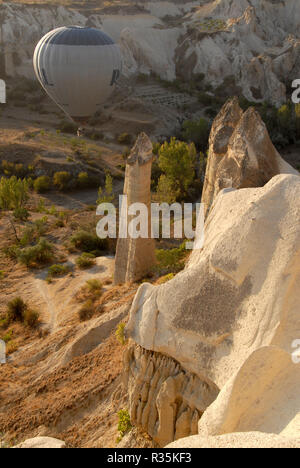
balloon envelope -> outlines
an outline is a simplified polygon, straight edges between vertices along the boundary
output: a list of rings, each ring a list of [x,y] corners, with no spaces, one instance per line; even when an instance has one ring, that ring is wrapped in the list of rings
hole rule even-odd
[[[44,89],[55,102],[60,107],[76,122],[83,123],[97,111],[110,96],[121,73],[122,67],[122,61],[119,48],[110,37],[103,32],[95,28],[72,26],[58,28],[48,33],[40,40],[35,49],[33,59],[34,69],[37,77]]]

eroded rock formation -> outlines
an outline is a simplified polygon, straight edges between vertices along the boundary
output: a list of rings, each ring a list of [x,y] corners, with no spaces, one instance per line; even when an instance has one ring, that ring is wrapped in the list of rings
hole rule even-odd
[[[120,43],[124,60],[123,72],[128,78],[137,73],[154,73],[165,79],[172,81],[178,77],[187,78],[204,73],[206,82],[215,87],[234,88],[251,101],[268,101],[278,105],[285,102],[288,96],[286,91],[287,85],[300,76],[300,62],[299,58],[300,40],[298,35],[300,19],[300,5],[298,0],[287,0],[276,2],[265,0],[206,0],[191,2],[181,1],[175,2],[153,0],[149,2],[130,4],[120,2],[116,5],[99,5],[96,12],[92,14],[90,8],[82,8],[78,11],[60,6],[41,6],[4,3],[1,7],[1,19],[0,26],[2,49],[0,56],[0,66],[3,76],[24,76],[33,77],[32,58],[34,47],[40,38],[47,32],[56,27],[73,24],[96,27],[102,29]]]
[[[255,108],[249,108],[244,114],[239,106],[238,99],[234,97],[225,104],[213,123],[209,141],[209,155],[202,200],[205,206],[206,217],[216,196],[223,188],[236,188],[259,187],[264,185],[274,176],[281,173],[297,174],[296,170],[283,160],[273,145],[265,125]]]
[[[218,388],[214,385],[209,385],[203,382],[195,375],[184,370],[179,363],[167,356],[146,350],[136,345],[132,345],[125,354],[125,361],[126,385],[129,395],[131,421],[150,435],[161,447],[174,440],[196,434],[198,430],[198,421],[205,410],[215,399],[218,394]]]
[[[299,299],[300,277],[300,177],[292,175],[277,175],[263,187],[219,192],[206,224],[204,249],[193,251],[186,269],[170,281],[158,287],[144,283],[140,288],[133,303],[126,332],[132,340],[146,350],[166,355],[178,362],[185,372],[195,374],[200,382],[217,385],[221,390],[217,400],[205,411],[198,427],[208,436],[238,431],[259,431],[280,434],[299,433],[299,390],[300,378],[299,367],[292,362],[292,344],[300,335]],[[139,395],[141,382],[136,378],[134,385]],[[174,439],[177,434],[173,425]],[[134,367],[142,367],[142,362]]]
[[[14,447],[12,448],[21,449],[30,449],[34,448],[39,449],[43,449],[41,448],[47,449],[51,448],[56,449],[66,448],[66,446],[65,442],[54,438],[48,437],[36,437],[34,438],[28,439]]]
[[[127,233],[126,237],[120,237],[120,233],[118,240],[116,253],[114,279],[115,284],[120,284],[128,282],[133,282],[142,278],[152,271],[155,261],[155,248],[154,239],[151,238],[151,188],[151,170],[153,157],[151,141],[145,133],[141,133],[138,138],[127,160],[125,176],[124,190],[124,194],[127,198],[127,205],[128,209],[123,217],[123,221],[127,226]],[[147,209],[147,216],[143,215],[148,223],[148,238],[133,238],[129,232],[130,226],[133,216],[129,214],[129,208],[135,203],[139,203],[144,205]]]
[[[300,438],[288,438],[275,434],[269,434],[257,432],[247,432],[245,433],[235,433],[218,436],[202,437],[198,435],[185,438],[169,444],[167,448],[175,449],[178,448],[186,449],[197,448],[238,448],[242,449],[249,448],[263,448],[268,449],[273,448],[277,449],[282,448],[299,448],[300,444]]]

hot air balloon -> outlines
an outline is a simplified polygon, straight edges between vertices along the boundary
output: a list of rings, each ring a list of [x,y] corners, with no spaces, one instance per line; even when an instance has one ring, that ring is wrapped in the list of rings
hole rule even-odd
[[[33,58],[34,70],[39,81],[47,93],[62,110],[78,124],[84,125],[95,112],[100,109],[104,102],[108,100],[121,73],[122,67],[122,61],[119,48],[109,36],[102,31],[91,27],[70,26],[72,27],[60,27],[49,32],[40,40],[35,49]]]

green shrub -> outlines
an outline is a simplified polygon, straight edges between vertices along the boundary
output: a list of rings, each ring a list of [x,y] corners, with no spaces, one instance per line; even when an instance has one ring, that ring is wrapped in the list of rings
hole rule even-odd
[[[176,202],[177,198],[180,198],[180,191],[176,190],[173,183],[171,179],[169,178],[164,174],[163,174],[159,177],[156,189],[156,194],[157,198],[160,203],[166,203],[170,205]]]
[[[55,264],[49,268],[47,276],[47,280],[51,280],[52,278],[62,276],[68,273],[69,273],[70,270],[68,266],[65,265]]]
[[[39,237],[43,235],[47,232],[47,224],[48,220],[47,216],[45,216],[41,218],[34,221],[33,226],[37,236]]]
[[[107,239],[100,239],[97,235],[87,231],[83,230],[79,230],[70,238],[70,242],[72,246],[81,251],[87,252],[106,251],[108,244]]]
[[[4,210],[17,210],[20,208],[22,208],[27,201],[29,197],[29,188],[26,180],[17,179],[14,175],[8,179],[3,176],[0,180],[0,208]]]
[[[16,208],[13,212],[14,218],[22,221],[26,221],[29,217],[29,213],[27,209],[23,206]]]
[[[23,323],[24,319],[25,313],[27,309],[27,306],[25,302],[20,297],[16,297],[8,303],[7,308],[7,316],[9,321],[14,322],[18,321]]]
[[[78,174],[77,181],[78,185],[80,188],[84,188],[89,187],[90,183],[90,180],[87,172],[82,172]]]
[[[65,171],[60,171],[62,172],[56,172],[53,177],[53,183],[59,190],[63,191],[67,189],[68,189],[70,181],[71,181],[71,175],[69,172]]]
[[[65,212],[61,211],[59,213],[58,211],[55,215],[57,219],[56,223],[56,227],[63,227],[65,222],[66,217],[67,219],[67,214]]]
[[[32,328],[36,328],[39,322],[39,314],[38,312],[31,309],[27,309],[25,312],[24,317],[24,324],[29,327]]]
[[[123,345],[125,345],[127,341],[125,337],[124,331],[125,331],[126,324],[122,322],[117,326],[117,328],[115,334],[116,337],[119,342]]]
[[[96,279],[91,279],[85,282],[88,290],[92,293],[97,295],[101,293],[102,291],[103,286],[100,280]]]
[[[184,268],[184,261],[189,252],[185,248],[185,242],[179,248],[169,249],[170,250],[158,249],[156,253],[157,264],[155,268],[160,274],[163,273],[163,274],[176,273],[180,271]]]
[[[25,180],[27,180],[27,182],[29,190],[33,190],[34,186],[34,182],[32,178],[33,177],[29,177]]]
[[[95,265],[95,257],[93,254],[84,252],[81,256],[76,259],[76,265],[81,269],[85,269],[90,268]]]
[[[166,275],[165,275],[160,278],[159,279],[157,282],[159,284],[163,284],[171,280],[175,277],[174,273],[170,273]]]
[[[48,191],[50,189],[51,185],[51,181],[50,177],[46,176],[40,176],[35,180],[33,184],[34,190],[38,193],[44,193]]]
[[[32,223],[31,224],[27,223],[21,233],[18,244],[9,248],[17,253],[18,249],[25,247],[37,240],[43,235],[47,232],[47,216],[37,220]]]
[[[118,429],[121,438],[128,432],[131,430],[132,426],[129,413],[127,409],[123,409],[118,412],[118,416],[119,420],[118,425]]]
[[[30,175],[33,171],[33,167],[32,166],[28,166],[28,167],[21,163],[17,163],[9,162],[5,160],[2,160],[1,166],[0,170],[7,176],[15,176],[19,178],[25,178],[25,177]]]
[[[38,204],[36,208],[36,211],[40,213],[46,213],[48,211],[45,205],[45,200],[41,198],[38,200]]]
[[[193,182],[195,177],[196,149],[193,143],[189,144],[175,139],[177,138],[171,138],[171,142],[166,142],[160,147],[159,152],[158,165],[163,174],[160,179],[164,176],[164,185],[160,180],[158,188],[158,195],[160,195],[160,190],[162,184],[164,188],[168,187],[171,194],[178,200],[183,199],[187,193],[188,189]]]
[[[92,300],[88,300],[81,308],[78,313],[80,321],[84,321],[88,320],[93,317],[94,311],[94,307],[93,302]]]
[[[42,237],[36,245],[28,247],[21,249],[17,252],[17,258],[20,262],[28,267],[38,264],[45,264],[50,262],[53,258],[53,245],[43,238]]]
[[[112,176],[108,173],[106,175],[105,185],[104,192],[101,186],[100,189],[99,187],[98,194],[97,205],[99,205],[103,203],[111,203],[114,201],[115,197],[113,193],[113,180]]]

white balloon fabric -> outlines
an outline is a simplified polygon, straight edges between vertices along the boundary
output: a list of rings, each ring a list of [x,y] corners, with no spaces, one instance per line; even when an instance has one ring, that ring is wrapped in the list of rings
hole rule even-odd
[[[33,63],[36,75],[43,88],[59,107],[77,123],[84,124],[103,104],[110,97],[122,70],[122,61],[119,47],[109,36],[99,29],[87,27],[72,26],[70,27],[61,27],[51,31],[42,38],[37,45],[34,52]]]

